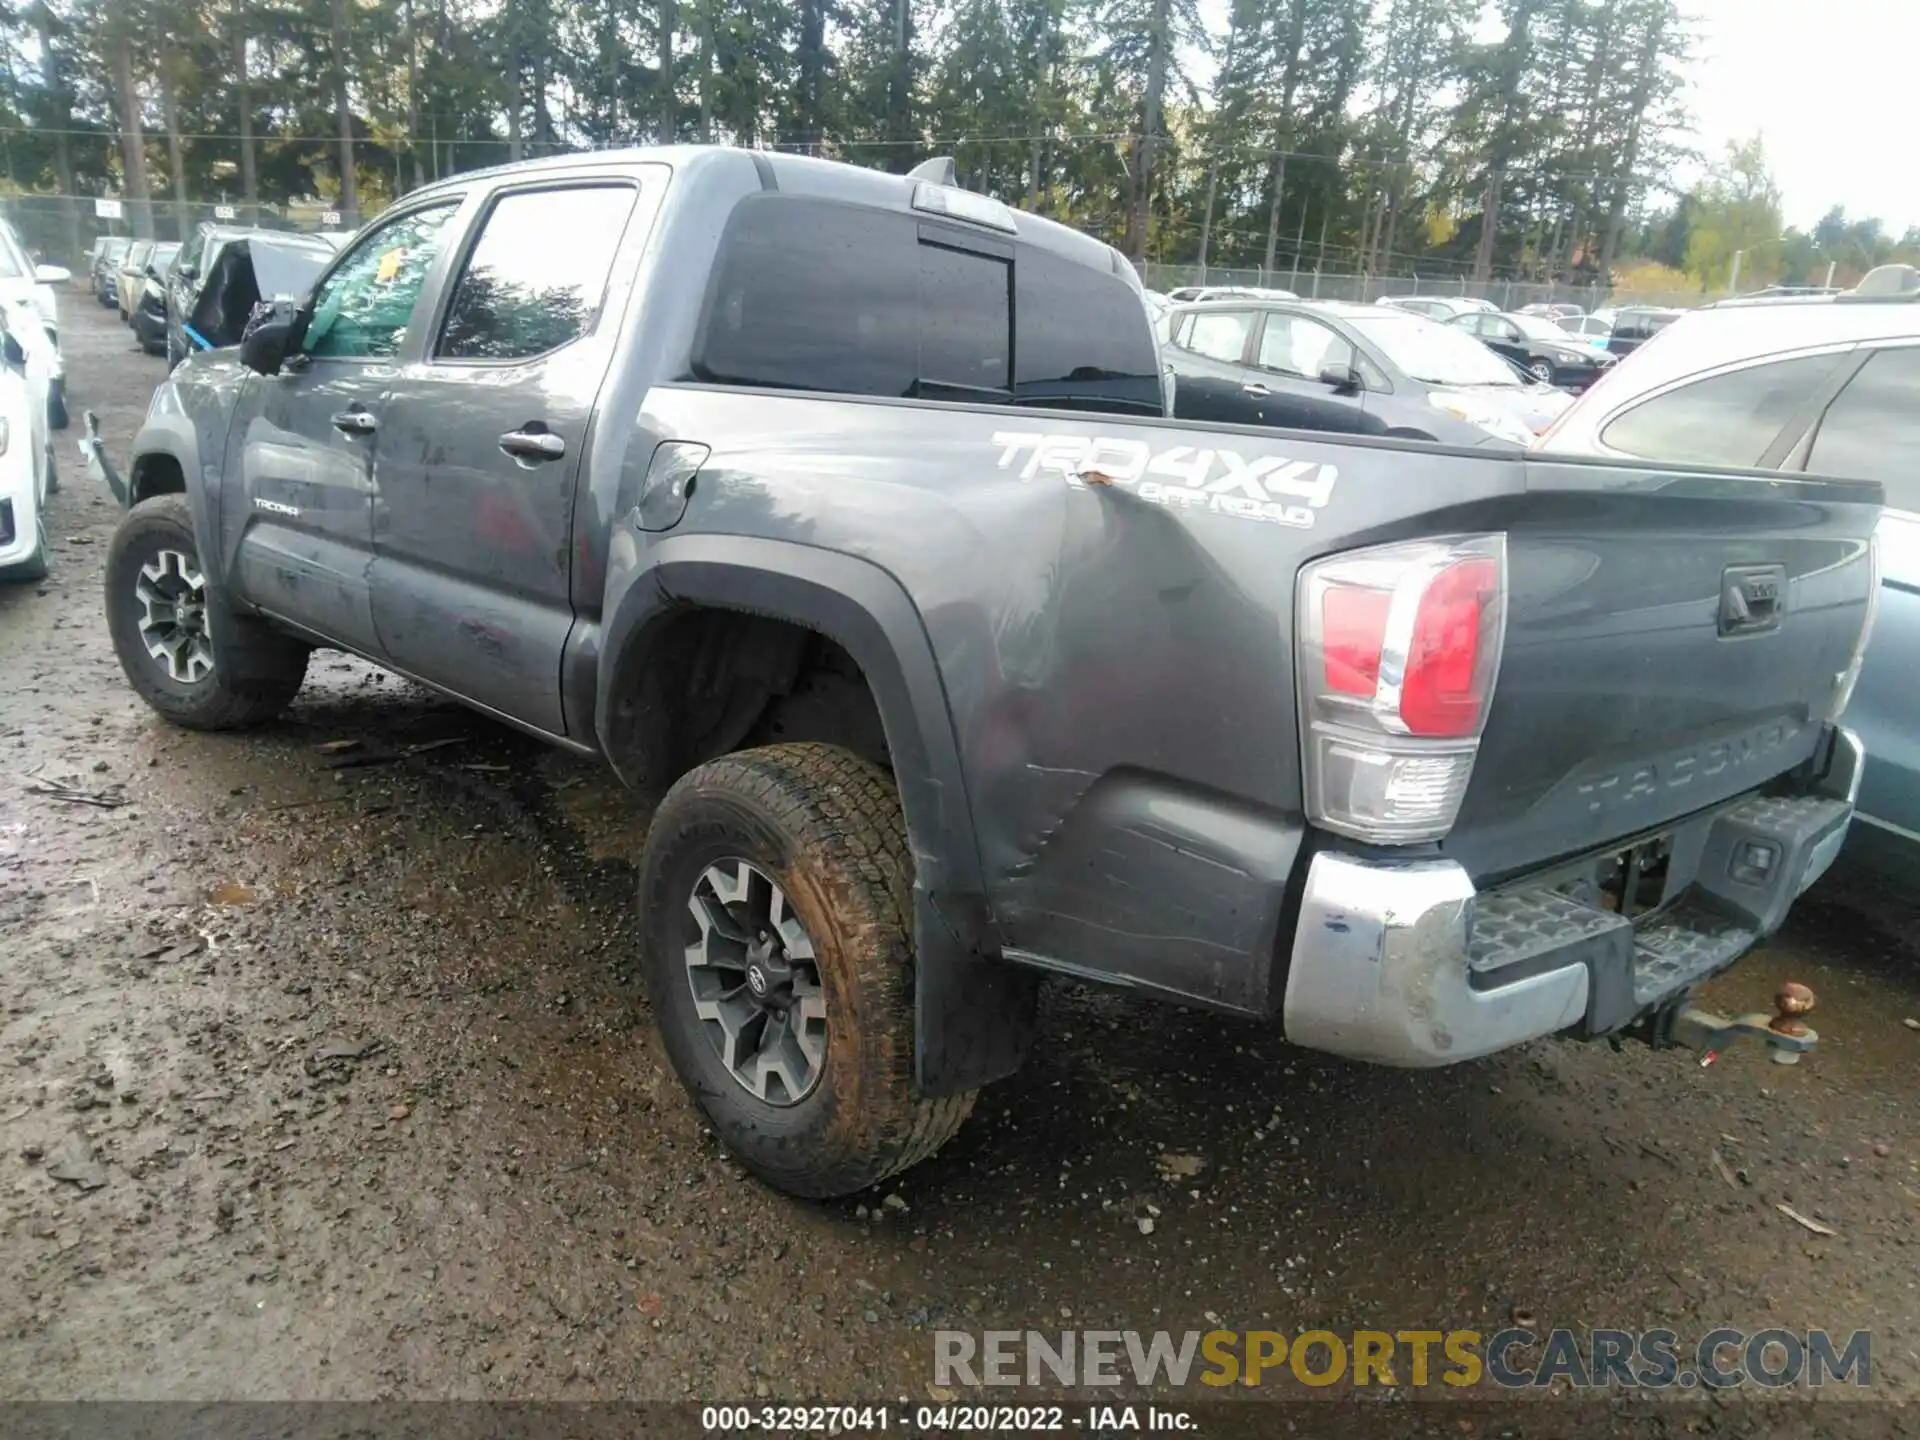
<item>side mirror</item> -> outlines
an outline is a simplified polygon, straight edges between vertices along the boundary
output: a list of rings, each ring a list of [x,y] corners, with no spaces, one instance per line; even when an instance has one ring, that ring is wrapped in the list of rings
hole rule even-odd
[[[67,267],[42,264],[35,267],[35,281],[40,284],[63,284],[71,281],[72,273]]]
[[[1318,379],[1338,393],[1354,393],[1363,388],[1360,375],[1356,367],[1349,362],[1328,362],[1319,372]]]
[[[304,328],[298,308],[288,301],[258,303],[247,323],[241,341],[241,359],[246,368],[263,375],[278,375],[297,342],[298,332]]]

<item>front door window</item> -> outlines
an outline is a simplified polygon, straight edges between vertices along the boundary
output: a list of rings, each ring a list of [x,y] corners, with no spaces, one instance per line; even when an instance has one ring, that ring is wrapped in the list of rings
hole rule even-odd
[[[436,257],[445,228],[459,206],[457,200],[416,210],[385,224],[364,237],[322,284],[313,298],[313,314],[302,345],[305,354],[318,358],[387,358],[396,355],[411,320],[413,309]]]

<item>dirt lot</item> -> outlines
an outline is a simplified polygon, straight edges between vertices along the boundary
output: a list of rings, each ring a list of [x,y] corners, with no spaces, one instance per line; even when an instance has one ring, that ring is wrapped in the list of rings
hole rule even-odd
[[[65,436],[51,580],[1,591],[0,1000],[0,1397],[925,1399],[935,1328],[1502,1327],[1519,1313],[1541,1325],[1873,1329],[1874,1395],[1920,1394],[1920,1032],[1920,907],[1845,876],[1804,902],[1787,934],[1718,986],[1723,1009],[1756,1009],[1788,977],[1818,991],[1822,1053],[1791,1070],[1748,1051],[1705,1070],[1683,1054],[1554,1043],[1432,1075],[1372,1071],[1290,1050],[1263,1029],[1063,989],[1048,995],[1045,1050],[1021,1077],[991,1090],[958,1141],[933,1162],[864,1201],[801,1205],[764,1191],[718,1150],[675,1083],[633,983],[632,862],[645,819],[604,775],[356,663],[323,656],[287,720],[247,738],[196,736],[161,726],[123,686],[101,619],[101,565],[116,510],[82,473]],[[77,293],[64,300],[74,411],[94,407],[122,458],[162,364],[138,354],[114,318]],[[60,780],[128,802],[109,810],[32,793],[35,780]],[[1812,1234],[1775,1208],[1783,1202],[1837,1232]]]

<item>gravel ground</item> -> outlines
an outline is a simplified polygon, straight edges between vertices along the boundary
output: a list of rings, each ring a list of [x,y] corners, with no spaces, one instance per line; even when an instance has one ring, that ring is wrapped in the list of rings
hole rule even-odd
[[[1746,1048],[1705,1070],[1686,1055],[1552,1042],[1434,1074],[1374,1071],[1291,1050],[1262,1028],[1065,989],[1048,994],[1044,1054],[992,1091],[948,1151],[879,1193],[838,1204],[798,1204],[763,1190],[721,1152],[674,1081],[634,983],[633,860],[646,819],[606,775],[355,662],[322,655],[287,719],[248,737],[197,736],[163,727],[123,685],[101,618],[101,568],[116,510],[82,473],[65,436],[51,580],[1,590],[0,1004],[0,1395],[9,1398],[927,1399],[934,1328],[1501,1328],[1521,1313],[1541,1325],[1873,1329],[1873,1394],[1905,1400],[1920,1391],[1920,1114],[1912,1101],[1920,1066],[1920,911],[1908,898],[1841,874],[1802,904],[1786,934],[1715,987],[1722,1009],[1754,1009],[1790,977],[1817,990],[1821,1053],[1791,1069]],[[121,459],[163,367],[77,292],[64,301],[74,414],[93,407]],[[28,788],[51,779],[126,800],[111,810],[63,802]],[[1836,1231],[1817,1236],[1780,1213],[1780,1202]]]

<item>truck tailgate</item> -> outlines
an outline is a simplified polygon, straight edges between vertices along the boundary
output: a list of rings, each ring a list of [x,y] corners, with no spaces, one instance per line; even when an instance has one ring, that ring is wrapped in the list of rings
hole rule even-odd
[[[1504,651],[1483,742],[1458,823],[1441,848],[1483,883],[1638,834],[1750,790],[1812,758],[1867,617],[1873,582],[1868,544],[1881,506],[1877,485],[1807,479],[1649,470],[1625,482],[1617,467],[1529,459],[1524,492],[1497,502],[1508,538],[1510,592]]]

